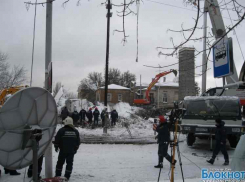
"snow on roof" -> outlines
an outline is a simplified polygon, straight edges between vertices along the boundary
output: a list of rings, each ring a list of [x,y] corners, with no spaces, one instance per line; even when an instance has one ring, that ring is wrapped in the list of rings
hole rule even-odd
[[[109,86],[108,84],[108,89],[114,90],[118,90],[116,89],[121,90],[130,90],[130,88],[128,88],[118,85],[114,84],[110,84]],[[100,89],[104,89],[104,87],[100,87]]]
[[[179,87],[179,83],[173,82],[159,82],[154,85],[162,87],[161,86],[175,87]]]
[[[239,100],[239,98],[235,96],[187,96],[183,99],[186,100]]]

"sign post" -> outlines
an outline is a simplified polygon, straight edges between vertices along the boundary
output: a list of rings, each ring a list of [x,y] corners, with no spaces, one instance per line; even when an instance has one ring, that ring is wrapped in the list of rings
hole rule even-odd
[[[217,41],[219,41],[213,48],[213,58],[214,74],[214,78],[219,78],[228,76],[233,74],[233,54],[232,39],[230,38],[225,37],[220,40]]]

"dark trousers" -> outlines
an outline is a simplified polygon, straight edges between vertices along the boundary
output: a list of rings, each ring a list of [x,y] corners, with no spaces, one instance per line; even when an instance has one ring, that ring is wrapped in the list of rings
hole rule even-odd
[[[73,167],[74,153],[66,153],[60,152],[59,154],[57,163],[56,168],[56,176],[61,176],[62,172],[62,169],[65,162],[66,162],[66,164],[65,177],[69,179],[72,172]]]
[[[112,119],[111,122],[111,126],[116,125],[116,119]]]
[[[102,119],[102,127],[104,127],[105,123],[105,119]]]
[[[94,125],[98,125],[98,118],[94,118]]]
[[[159,163],[162,163],[163,161],[164,156],[171,164],[172,162],[172,157],[167,153],[168,149],[168,143],[159,143],[158,149]]]
[[[225,161],[229,161],[229,157],[226,149],[226,145],[225,144],[221,144],[218,142],[216,142],[216,144],[215,149],[214,149],[212,158],[215,159],[219,152],[221,151],[224,156]]]
[[[42,155],[38,160],[38,175],[39,177],[42,169],[43,159],[44,156]],[[28,169],[28,177],[31,177],[33,174],[33,165],[30,165]]]
[[[83,128],[85,125],[85,119],[80,119],[80,121]]]

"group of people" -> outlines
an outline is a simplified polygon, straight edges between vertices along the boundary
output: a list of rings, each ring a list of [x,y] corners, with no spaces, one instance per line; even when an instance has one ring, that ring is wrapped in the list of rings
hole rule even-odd
[[[103,109],[101,113],[100,112],[96,106],[93,112],[92,109],[93,108],[89,108],[87,112],[85,109],[81,109],[79,113],[78,112],[75,108],[71,114],[65,106],[62,110],[61,115],[62,121],[68,116],[69,116],[73,119],[74,125],[74,126],[78,126],[79,124],[83,127],[87,124],[97,126],[99,125],[99,116],[101,119],[102,123],[102,127],[106,126],[105,125],[105,117],[107,112],[107,108]],[[111,126],[117,125],[116,124],[116,122],[118,118],[118,113],[115,108],[110,114],[111,118]],[[86,120],[87,117],[87,122]]]
[[[170,162],[171,165],[175,165],[176,161],[177,160],[172,160],[172,155],[171,157],[168,153],[168,147],[171,141],[170,140],[170,134],[169,125],[164,117],[165,116],[159,116],[159,124],[154,123],[153,126],[153,130],[157,132],[158,134],[156,138],[157,138],[158,148],[158,157],[159,157],[158,161],[158,165],[154,166],[156,168],[162,168],[163,166],[163,158],[166,158],[168,162]],[[224,156],[225,161],[223,165],[225,166],[229,165],[229,157],[226,148],[226,140],[227,136],[226,135],[226,131],[224,126],[225,124],[226,123],[219,118],[215,119],[216,124],[215,137],[216,141],[216,145],[214,151],[213,149],[213,154],[211,159],[207,160],[208,163],[213,164],[217,155],[221,151]]]

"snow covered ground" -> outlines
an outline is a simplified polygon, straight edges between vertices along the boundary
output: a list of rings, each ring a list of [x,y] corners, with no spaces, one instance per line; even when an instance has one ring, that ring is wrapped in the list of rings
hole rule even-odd
[[[145,145],[120,145],[96,144],[98,145],[90,144],[81,144],[77,154],[75,156],[74,167],[70,182],[140,182],[153,182],[157,181],[159,170],[152,167],[157,164],[157,144]],[[224,168],[222,165],[224,161],[222,154],[219,155],[213,166],[206,163],[206,160],[210,157],[212,153],[209,149],[209,144],[207,140],[200,140],[198,138],[196,144],[192,147],[187,147],[186,142],[184,141],[180,143],[180,149],[185,181],[190,182],[199,182],[201,177],[201,172],[200,168]],[[3,174],[0,180],[2,182],[12,182],[23,181],[25,169],[19,170],[21,172],[21,176],[11,176]],[[169,181],[169,171],[170,167],[167,161],[164,161],[164,167],[161,174],[161,181]],[[175,182],[181,182],[181,174],[178,157],[178,162],[175,171]],[[58,154],[53,151],[53,171],[55,168]],[[232,161],[232,159],[234,150],[228,147],[228,152]],[[44,169],[41,174],[44,178]],[[28,178],[24,181],[30,181]],[[168,153],[171,153],[170,148]]]

